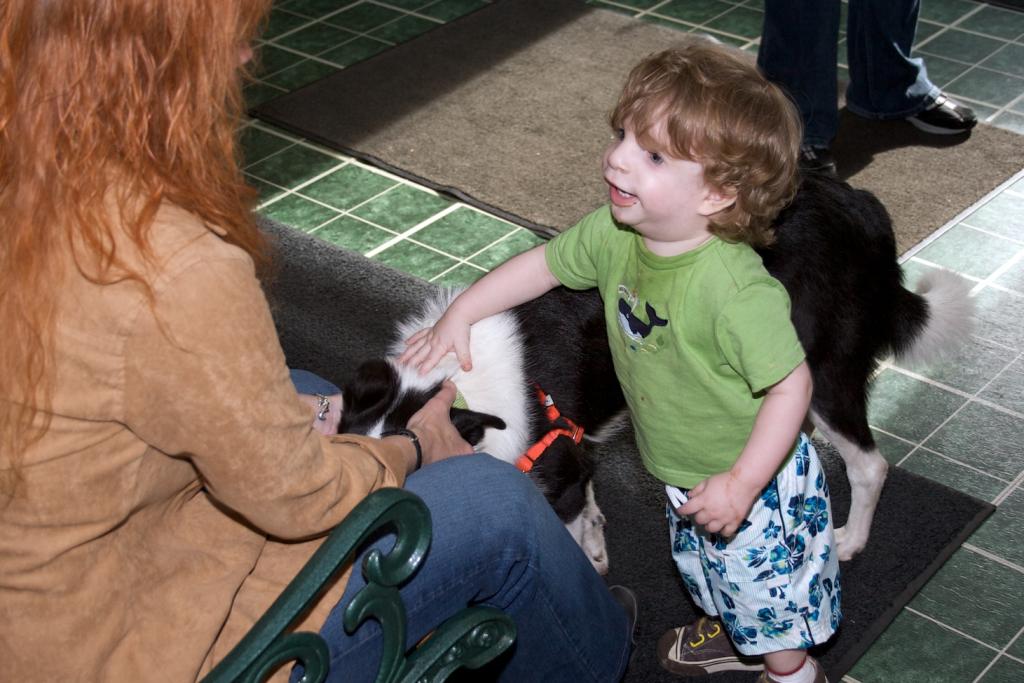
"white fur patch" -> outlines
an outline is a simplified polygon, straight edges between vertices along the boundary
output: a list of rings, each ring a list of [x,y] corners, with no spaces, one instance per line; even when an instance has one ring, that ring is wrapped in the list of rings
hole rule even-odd
[[[431,297],[425,302],[422,312],[397,324],[399,338],[390,348],[390,361],[399,375],[401,387],[426,389],[445,379],[453,381],[471,410],[498,416],[507,423],[506,430],[488,429],[476,449],[513,464],[529,446],[530,434],[528,396],[523,389],[527,386],[523,360],[524,346],[514,314],[504,312],[479,321],[471,327],[470,350],[473,369],[467,373],[461,369],[453,352],[446,354],[428,374],[420,375],[418,370],[398,363],[395,359],[406,349],[405,340],[419,330],[434,325],[461,290],[448,290]]]
[[[911,348],[899,356],[900,361],[912,367],[938,359],[963,342],[973,327],[973,303],[969,295],[971,283],[956,273],[942,269],[934,269],[926,272],[921,278],[915,290],[928,301],[929,319],[924,329],[916,338]]]
[[[834,528],[838,556],[841,561],[849,560],[863,549],[868,541],[870,530],[889,465],[877,448],[867,451],[863,450],[836,430],[815,411],[811,411],[811,420],[824,437],[837,449],[846,466],[846,472],[851,491],[851,501],[846,525]]]
[[[629,412],[627,408],[623,408],[598,428],[592,432],[584,434],[584,439],[596,443],[603,443],[611,439],[627,429],[631,425]]]

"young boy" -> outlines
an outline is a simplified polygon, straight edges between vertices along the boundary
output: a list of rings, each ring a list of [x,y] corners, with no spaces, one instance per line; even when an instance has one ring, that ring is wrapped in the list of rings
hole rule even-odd
[[[616,369],[632,415],[638,448],[648,470],[666,484],[672,553],[691,596],[711,618],[667,632],[657,646],[663,667],[685,676],[739,668],[766,668],[761,679],[780,683],[825,681],[823,671],[805,650],[828,639],[838,626],[840,591],[827,488],[815,451],[800,429],[811,399],[811,378],[790,317],[788,295],[780,283],[769,276],[753,247],[771,242],[770,221],[793,196],[800,135],[799,117],[791,103],[738,52],[698,39],[679,48],[652,55],[633,69],[610,119],[615,135],[602,160],[610,202],[552,241],[513,258],[462,293],[435,326],[411,337],[403,361],[427,370],[451,350],[469,370],[469,336],[472,323],[533,298],[560,284],[575,288],[598,287],[604,300],[607,331]]]

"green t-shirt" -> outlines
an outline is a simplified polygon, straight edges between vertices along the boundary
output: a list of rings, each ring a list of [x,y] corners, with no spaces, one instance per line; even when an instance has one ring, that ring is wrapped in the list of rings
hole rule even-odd
[[[787,376],[805,357],[790,319],[790,300],[783,286],[767,273],[758,254],[748,245],[713,238],[695,250],[667,258],[653,254],[635,231],[614,221],[607,206],[592,213],[546,245],[546,263],[560,282],[573,289],[598,288],[603,300],[608,337],[616,371],[632,415],[638,447],[647,470],[666,483],[688,489],[713,474],[729,470],[748,439],[765,390]]]

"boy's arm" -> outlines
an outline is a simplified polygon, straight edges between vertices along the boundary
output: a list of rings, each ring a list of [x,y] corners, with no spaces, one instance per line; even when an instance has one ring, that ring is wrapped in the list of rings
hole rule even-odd
[[[427,373],[448,351],[454,351],[463,370],[470,370],[469,335],[470,326],[480,320],[535,298],[556,287],[559,283],[548,267],[545,256],[545,245],[540,245],[510,259],[472,285],[455,299],[449,308],[433,327],[421,330],[407,340],[408,347],[398,360],[419,368],[421,373]]]
[[[691,489],[688,502],[677,510],[680,515],[689,515],[710,532],[731,536],[747,516],[757,496],[772,478],[791,451],[809,407],[813,383],[805,360],[783,379],[769,389],[755,419],[751,434],[739,457],[729,471],[710,477]]]

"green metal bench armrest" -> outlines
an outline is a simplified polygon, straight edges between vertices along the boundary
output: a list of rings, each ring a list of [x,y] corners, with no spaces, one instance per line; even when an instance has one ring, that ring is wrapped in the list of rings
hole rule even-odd
[[[393,526],[397,532],[396,544],[386,556],[375,548],[364,558],[363,571],[368,584],[355,595],[343,613],[344,628],[351,634],[367,618],[377,619],[383,631],[383,656],[375,683],[412,683],[444,681],[459,666],[477,668],[504,652],[515,640],[515,625],[507,615],[490,607],[468,607],[443,623],[406,657],[406,612],[397,588],[417,570],[429,546],[432,532],[429,510],[416,495],[402,489],[386,488],[369,495],[337,526],[290,584],[230,653],[203,679],[203,683],[246,683],[262,681],[284,663],[297,659],[305,668],[303,683],[319,683],[326,678],[330,662],[327,644],[318,634],[307,632],[285,633],[313,602],[324,587],[355,554],[365,540],[384,527]]]

